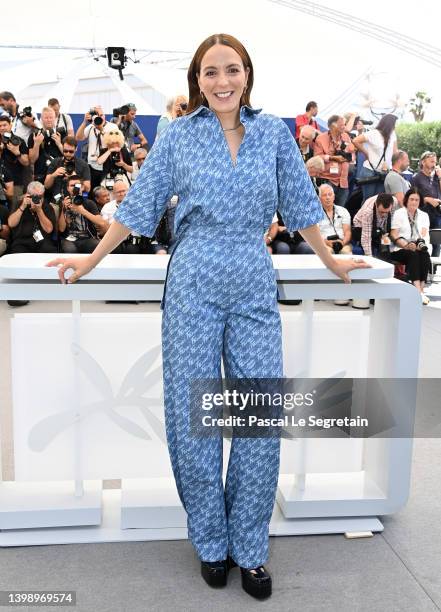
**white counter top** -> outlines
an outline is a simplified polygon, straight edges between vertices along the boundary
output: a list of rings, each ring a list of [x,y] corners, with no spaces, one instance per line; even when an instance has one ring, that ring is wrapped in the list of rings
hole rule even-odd
[[[164,281],[169,255],[108,255],[83,279],[101,281]],[[57,257],[80,257],[84,255],[44,254],[35,254],[23,253],[1,256],[0,261],[0,280],[58,280],[57,269],[52,267],[44,267],[47,262]],[[272,257],[277,279],[281,281],[325,281],[337,280],[336,276],[327,269],[316,255],[276,255]],[[372,267],[351,272],[350,277],[355,280],[366,280],[392,278],[394,273],[393,265],[371,257],[358,257],[370,263]],[[341,258],[350,258],[350,255],[340,255]]]

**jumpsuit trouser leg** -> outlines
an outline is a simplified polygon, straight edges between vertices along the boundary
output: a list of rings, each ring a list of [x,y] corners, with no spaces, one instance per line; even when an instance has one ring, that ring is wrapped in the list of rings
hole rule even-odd
[[[225,375],[231,378],[282,377],[282,359],[280,321],[276,300],[271,308],[248,303],[229,312],[212,302],[204,301],[187,304],[169,300],[164,311],[162,321],[165,413],[167,437],[171,462],[179,495],[187,513],[189,537],[201,561],[224,560],[229,553],[240,566],[252,568],[266,562],[268,554],[268,528],[273,508],[278,475],[280,438],[232,438],[225,493],[222,480],[223,442],[222,436],[202,438],[190,434],[190,385],[192,379],[211,378],[219,379],[221,375],[221,358],[223,354]]]

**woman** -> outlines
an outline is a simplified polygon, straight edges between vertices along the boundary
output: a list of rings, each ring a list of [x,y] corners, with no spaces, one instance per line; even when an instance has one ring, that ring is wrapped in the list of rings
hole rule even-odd
[[[325,264],[338,276],[350,283],[348,272],[367,263],[335,259],[324,245],[316,224],[323,214],[295,142],[285,123],[275,116],[261,114],[249,105],[254,76],[251,60],[243,45],[230,35],[220,34],[208,37],[197,49],[188,71],[189,95],[188,115],[171,122],[150,151],[141,173],[115,215],[116,219],[93,254],[83,259],[53,260],[50,265],[58,265],[61,282],[67,269],[75,270],[68,282],[73,282],[88,272],[130,232],[130,228],[151,237],[173,193],[179,196],[175,219],[176,237],[163,299],[162,338],[166,429],[170,456],[180,498],[188,516],[188,534],[201,561],[201,575],[210,586],[225,586],[229,569],[234,563],[241,567],[243,588],[254,597],[263,598],[271,595],[271,577],[264,566],[268,555],[268,532],[278,478],[280,438],[233,438],[225,490],[222,481],[222,436],[199,439],[189,433],[190,383],[196,379],[220,379],[222,355],[226,378],[277,378],[283,375],[280,317],[277,305],[277,286],[271,260],[263,238],[278,207],[289,230],[300,229]]]
[[[395,211],[391,225],[391,238],[394,243],[393,259],[406,264],[406,268],[412,282],[420,292],[423,305],[427,305],[430,301],[428,296],[424,294],[424,287],[431,264],[429,252],[430,247],[429,228],[430,223],[428,214],[419,208],[423,202],[422,197],[416,188],[411,188],[406,193],[403,200],[403,207]]]
[[[392,166],[392,154],[398,151],[397,140],[395,129],[397,117],[391,114],[386,114],[382,118],[375,129],[366,132],[355,137],[352,142],[359,151],[364,154],[365,158],[360,175],[362,191],[364,200],[376,194],[384,192],[384,178],[381,174],[387,172]],[[366,178],[366,183],[361,182]]]
[[[133,168],[130,153],[126,147],[123,133],[116,127],[103,135],[104,148],[100,150],[100,155],[97,160],[97,164],[102,164],[103,168],[103,178],[100,185],[111,190],[116,179],[120,179],[129,187],[131,183],[129,176],[132,172]]]

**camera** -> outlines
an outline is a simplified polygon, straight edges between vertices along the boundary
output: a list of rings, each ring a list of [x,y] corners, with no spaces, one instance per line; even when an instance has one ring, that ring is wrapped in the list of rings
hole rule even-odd
[[[334,253],[337,254],[342,250],[343,246],[339,241],[339,237],[337,234],[333,234],[335,235],[327,236],[326,240],[332,241],[332,248]]]
[[[116,117],[128,114],[130,109],[129,109],[128,105],[122,105],[121,107],[113,109],[113,116]]]
[[[383,229],[379,228],[375,228],[372,232],[372,241],[376,243],[377,243],[378,247],[380,253],[386,254],[390,252],[390,245],[388,244],[383,244],[382,239],[381,241],[382,236],[388,235],[388,232]]]
[[[92,118],[89,122],[92,121],[95,127],[96,126],[97,127],[102,125],[104,121],[102,117],[100,116],[99,115],[95,108],[91,108],[89,111],[89,115],[90,114]]]
[[[412,242],[416,243],[415,244],[417,249],[418,250],[422,252],[427,252],[428,250],[428,248],[424,240],[425,239],[420,238]]]
[[[65,162],[63,165],[66,171],[66,174],[69,175],[73,174],[75,171],[75,162],[70,160],[66,161]]]
[[[42,129],[41,131],[43,134],[45,138],[45,140],[50,140],[51,138],[56,132],[54,128],[49,128],[51,129]]]
[[[76,205],[80,205],[84,203],[84,198],[81,194],[81,185],[79,184],[75,184],[73,188],[72,199],[71,197],[72,203],[72,204]]]
[[[51,139],[52,135],[56,133],[55,129],[54,128],[46,129],[40,128],[42,129],[37,130],[36,134],[42,134],[44,137],[45,143],[47,143],[51,141]]]
[[[116,152],[111,152],[110,158],[111,158],[112,163],[120,162],[120,152],[118,152],[114,151]]]
[[[20,138],[11,132],[5,132],[2,137],[2,141],[5,145],[9,143],[15,146],[20,144]]]
[[[339,155],[345,158],[346,161],[351,162],[352,160],[352,153],[344,151],[346,150],[347,144],[348,143],[342,142],[340,148],[340,149],[335,151],[335,155]]]
[[[18,117],[21,121],[22,120],[27,117],[27,118],[31,118],[33,117],[32,108],[31,106],[27,106],[29,107],[25,107],[20,111],[18,113]]]
[[[31,196],[31,199],[32,203],[37,205],[41,203],[42,196],[37,194],[35,194]]]

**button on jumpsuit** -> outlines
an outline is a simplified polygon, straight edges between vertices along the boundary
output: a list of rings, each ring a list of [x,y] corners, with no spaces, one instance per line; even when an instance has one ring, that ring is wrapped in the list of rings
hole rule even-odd
[[[196,111],[172,122],[154,144],[135,182],[114,216],[120,223],[146,236],[152,236],[172,195],[179,195],[175,218],[176,240],[170,261],[163,300],[162,337],[165,419],[169,453],[179,495],[188,517],[188,534],[201,561],[216,561],[231,556],[240,567],[253,568],[266,562],[268,554],[268,533],[278,478],[280,437],[254,438],[233,438],[224,490],[222,479],[222,436],[202,438],[190,434],[189,419],[191,381],[195,379],[221,378],[221,358],[226,378],[274,378],[283,376],[280,314],[278,310],[276,281],[271,259],[264,242],[264,234],[278,208],[289,231],[307,227],[320,222],[323,212],[292,135],[281,119],[244,106],[240,109],[240,119],[246,131],[234,165],[218,117],[202,105]]]

